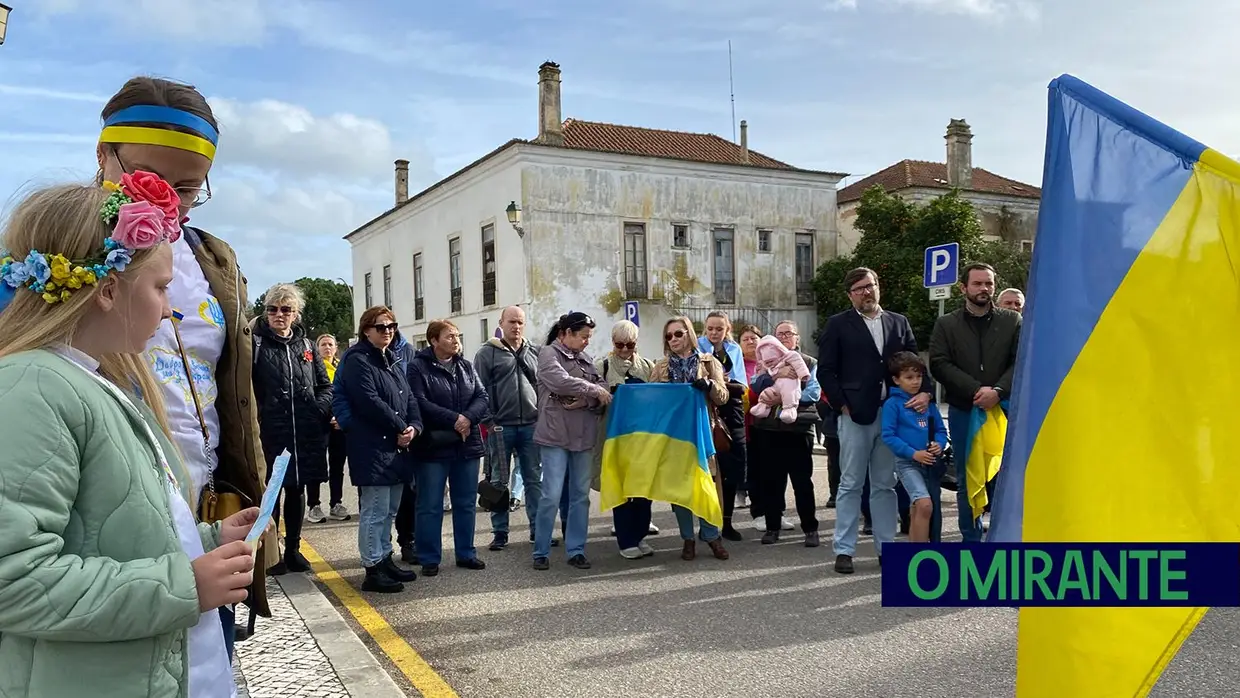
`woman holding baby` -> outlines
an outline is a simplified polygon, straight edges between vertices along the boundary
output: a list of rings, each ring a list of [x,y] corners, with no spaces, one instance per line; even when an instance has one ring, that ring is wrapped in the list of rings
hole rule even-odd
[[[800,337],[796,323],[786,320],[776,325],[773,342],[769,336],[761,339],[755,352],[758,367],[750,383],[750,402],[754,419],[750,429],[749,457],[752,480],[759,484],[751,498],[764,500],[753,504],[765,516],[767,529],[762,538],[762,544],[775,544],[779,539],[788,482],[792,483],[797,511],[807,548],[820,545],[812,476],[813,468],[812,457],[815,425],[819,420],[816,405],[822,392],[816,378],[816,360],[799,351]]]

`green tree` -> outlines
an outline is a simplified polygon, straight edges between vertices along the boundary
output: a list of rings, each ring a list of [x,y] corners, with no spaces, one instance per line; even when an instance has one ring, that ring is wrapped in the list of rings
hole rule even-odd
[[[1028,254],[1008,243],[983,241],[981,226],[973,206],[955,190],[924,204],[911,203],[876,186],[865,192],[859,204],[855,226],[862,234],[853,254],[824,262],[816,271],[815,288],[820,328],[824,327],[828,317],[852,306],[843,285],[844,275],[851,269],[862,266],[875,270],[880,280],[882,307],[908,316],[922,349],[926,348],[938,312],[937,303],[930,301],[923,285],[924,249],[953,241],[960,245],[961,266],[974,261],[986,261],[997,268],[1001,284],[1023,286],[1028,272]],[[959,289],[953,289],[953,297],[959,297]]]
[[[352,293],[350,286],[328,279],[303,277],[294,282],[306,297],[306,307],[302,314],[301,321],[307,335],[312,339],[324,333],[334,334],[340,344],[347,345],[349,339],[355,335]],[[265,314],[265,293],[255,301],[252,311],[255,317]]]

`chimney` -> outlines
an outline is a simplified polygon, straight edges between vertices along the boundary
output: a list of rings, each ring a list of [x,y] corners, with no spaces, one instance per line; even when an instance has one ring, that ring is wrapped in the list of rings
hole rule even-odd
[[[973,138],[970,127],[964,119],[951,119],[947,128],[945,137],[946,143],[946,159],[947,179],[949,186],[968,190],[971,186],[972,173],[971,142]]]
[[[740,136],[741,158],[742,163],[748,164],[750,161],[747,132],[747,120],[741,120],[740,125]]]
[[[549,145],[564,146],[563,122],[561,112],[560,65],[547,60],[539,68],[539,131],[538,142]]]
[[[395,161],[395,201],[396,207],[404,204],[408,199],[409,195],[408,190],[408,173],[409,161],[404,159],[399,159]]]

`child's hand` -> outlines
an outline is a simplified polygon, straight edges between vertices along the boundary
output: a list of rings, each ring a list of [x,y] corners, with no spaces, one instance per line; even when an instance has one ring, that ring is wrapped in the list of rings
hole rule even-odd
[[[913,460],[922,465],[929,466],[934,464],[936,458],[927,450],[919,450],[914,453]]]
[[[254,556],[249,545],[243,541],[235,541],[218,547],[214,550],[199,557],[192,562],[200,610],[204,613],[222,606],[240,603],[245,600],[248,588],[253,580]]]
[[[942,448],[936,441],[928,446],[927,450],[932,456],[939,457],[942,453]]]

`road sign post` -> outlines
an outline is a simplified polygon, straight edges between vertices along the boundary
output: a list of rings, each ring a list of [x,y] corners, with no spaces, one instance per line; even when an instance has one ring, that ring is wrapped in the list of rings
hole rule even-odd
[[[624,304],[624,319],[632,322],[636,325],[640,327],[639,304],[637,301],[626,301]]]
[[[953,242],[925,248],[923,282],[929,293],[929,300],[938,302],[938,315],[940,319],[945,313],[945,301],[950,298],[952,285],[958,283],[959,263],[959,243]],[[936,381],[936,400],[942,402],[942,385]]]

